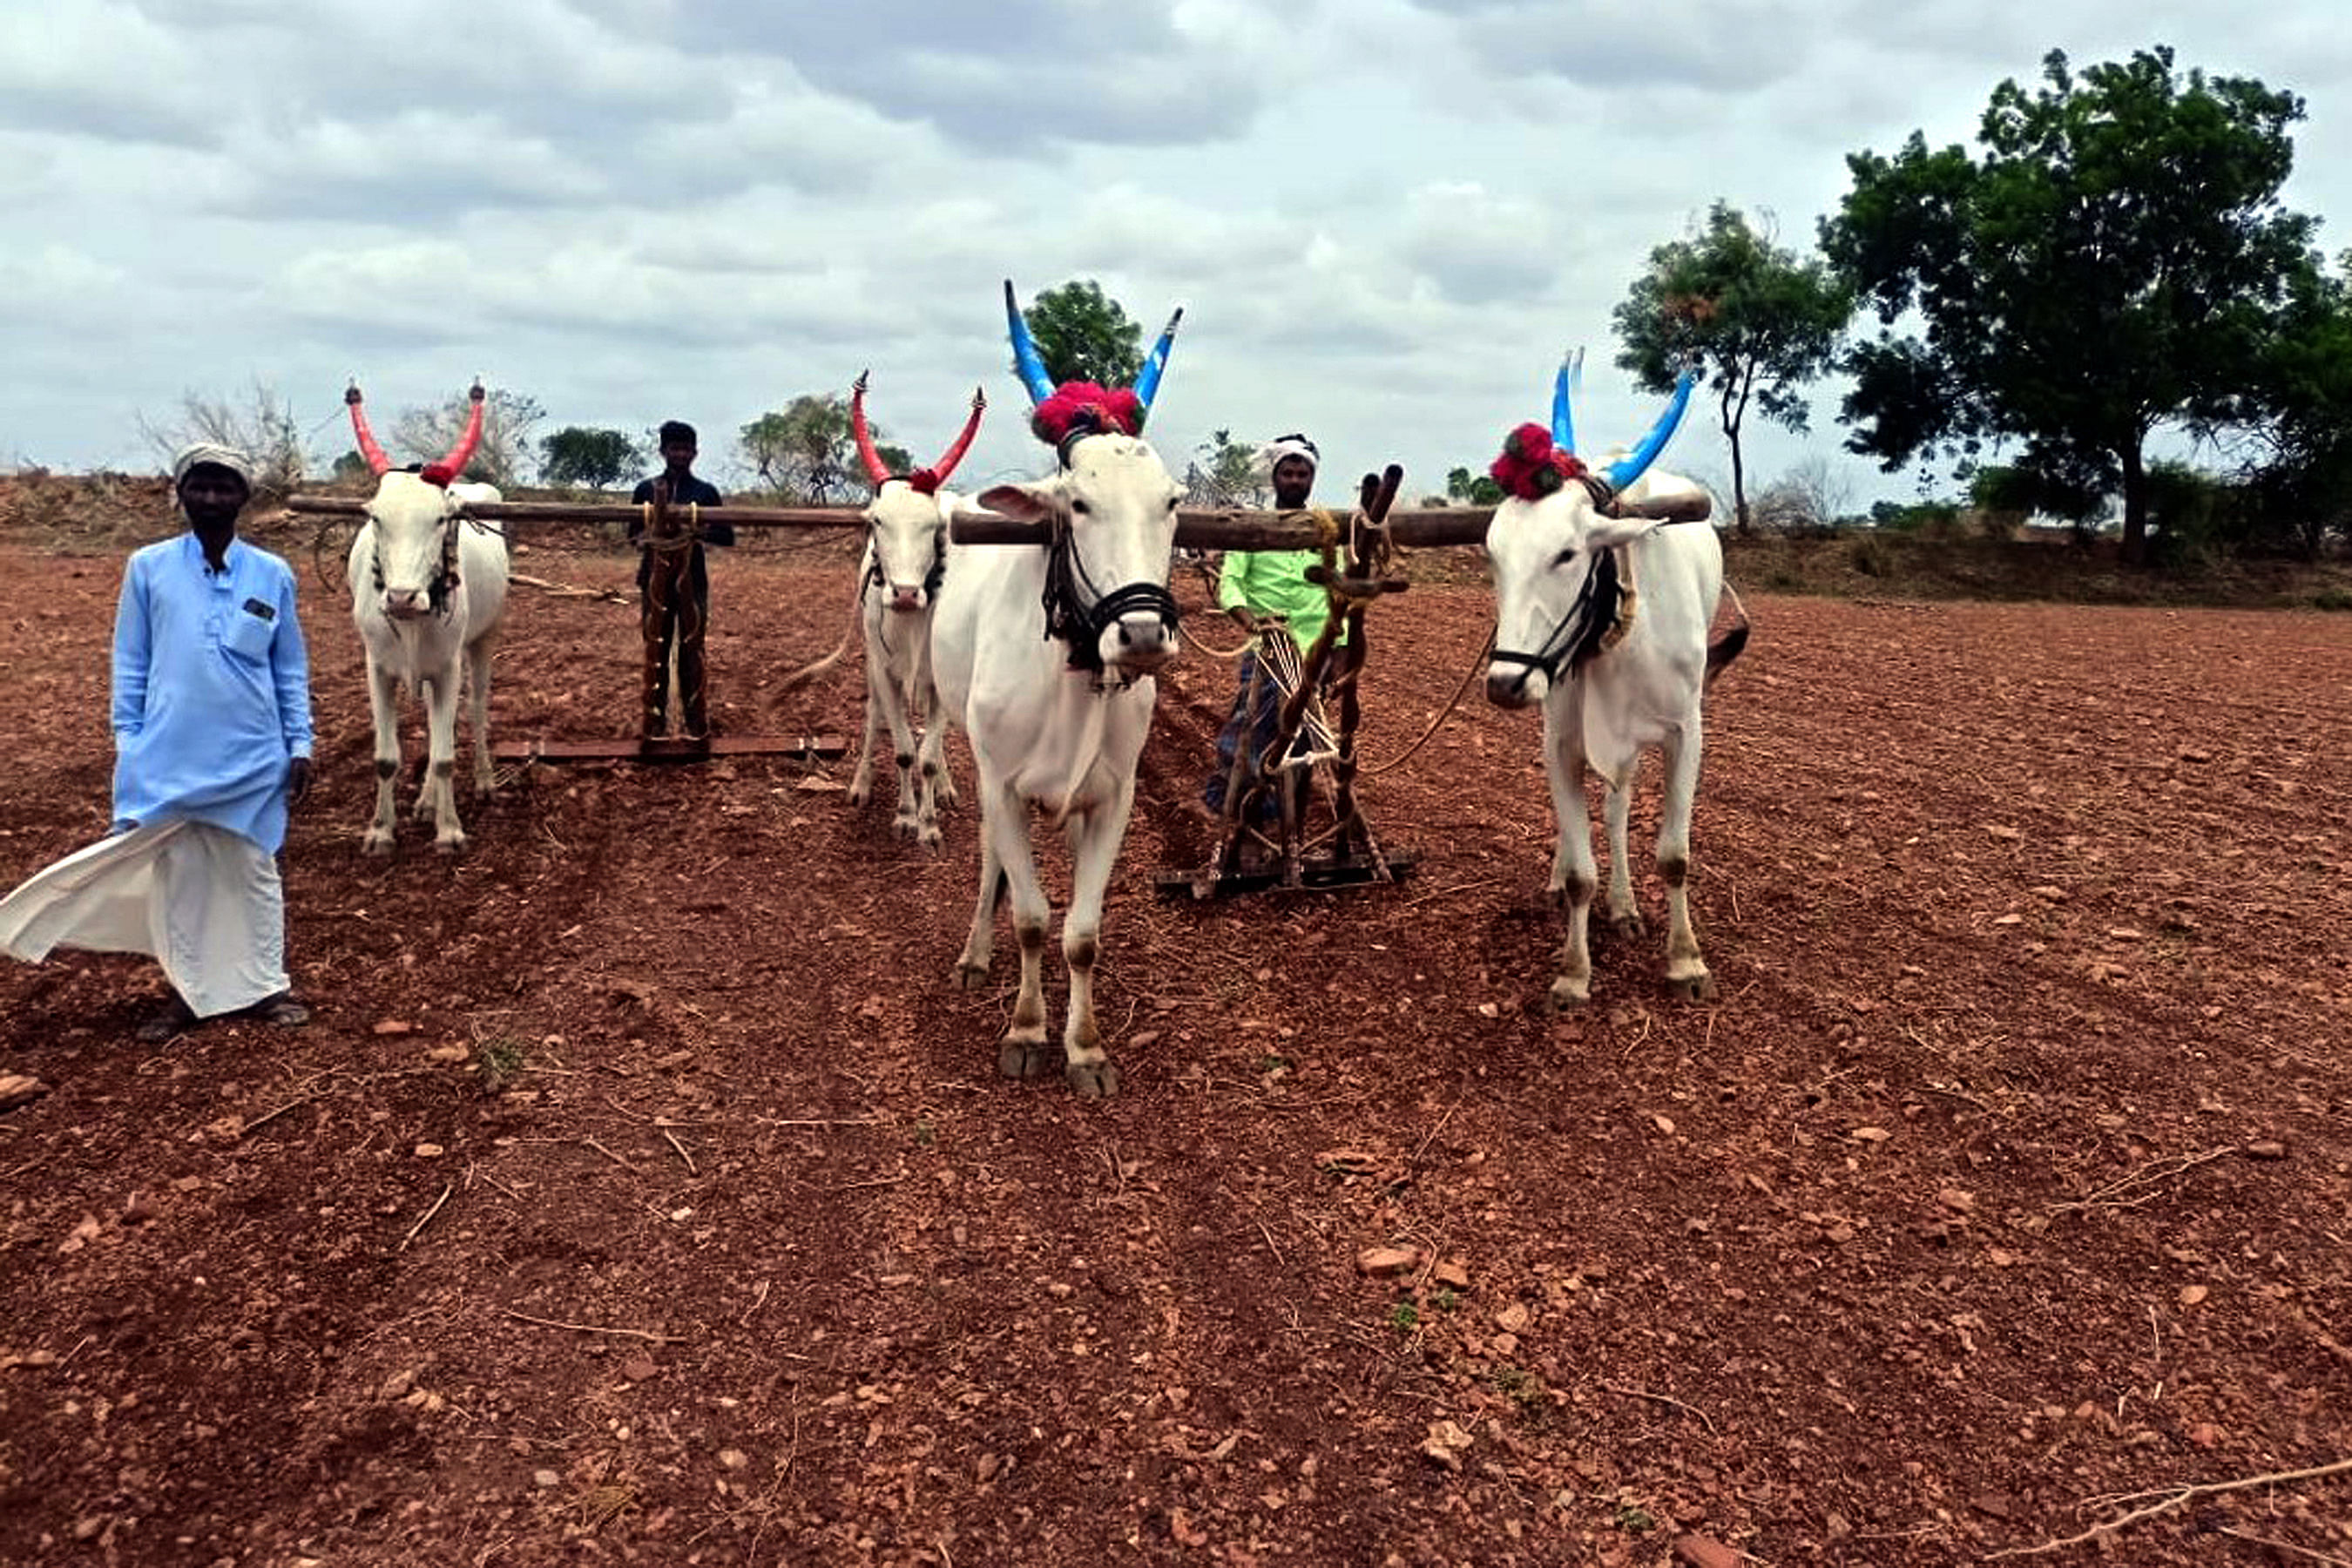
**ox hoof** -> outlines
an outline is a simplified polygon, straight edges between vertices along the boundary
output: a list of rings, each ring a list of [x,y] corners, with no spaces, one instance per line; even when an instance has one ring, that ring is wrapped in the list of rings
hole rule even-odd
[[[1580,984],[1564,976],[1555,980],[1547,994],[1546,1005],[1548,1011],[1555,1015],[1571,1014],[1581,1010],[1590,1004],[1589,985]]]
[[[1638,911],[1612,915],[1609,921],[1609,929],[1614,936],[1622,940],[1632,941],[1643,938],[1647,934],[1646,924]]]
[[[910,816],[894,818],[893,832],[896,837],[903,840],[915,841],[919,839],[920,830],[917,820]]]
[[[1106,1099],[1115,1096],[1119,1089],[1120,1077],[1117,1064],[1107,1058],[1089,1063],[1068,1061],[1065,1068],[1066,1082],[1080,1099]]]
[[[974,963],[967,959],[960,959],[954,972],[954,982],[958,989],[968,991],[977,991],[988,988],[990,982],[989,965],[984,963]]]
[[[1702,971],[1695,974],[1669,977],[1667,983],[1669,993],[1678,1000],[1689,1003],[1707,1003],[1716,1000],[1717,992],[1710,973]]]
[[[850,808],[862,810],[868,805],[872,797],[870,785],[853,782],[845,793],[845,798]]]
[[[496,790],[495,780],[476,780],[473,790],[473,796],[477,803],[488,803],[495,797]]]
[[[936,822],[920,827],[917,836],[919,845],[923,848],[935,850],[940,847],[943,838],[941,831]]]
[[[363,835],[362,848],[364,854],[373,858],[388,858],[394,853],[396,846],[395,837],[390,830],[370,829]]]
[[[437,853],[446,856],[463,852],[467,847],[467,837],[461,832],[454,832],[436,838],[435,847]]]
[[[1060,1056],[1058,1047],[1050,1047],[1045,1040],[1018,1040],[1009,1037],[1001,1043],[998,1067],[1001,1076],[1015,1079],[1040,1077],[1051,1072]]]

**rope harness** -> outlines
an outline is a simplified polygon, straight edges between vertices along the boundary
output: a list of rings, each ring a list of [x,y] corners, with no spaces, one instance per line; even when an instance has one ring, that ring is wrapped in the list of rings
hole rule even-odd
[[[1073,526],[1066,516],[1056,516],[1051,527],[1045,582],[1041,599],[1045,620],[1045,637],[1060,639],[1067,645],[1066,667],[1102,677],[1105,669],[1099,647],[1102,635],[1127,615],[1139,611],[1156,612],[1172,633],[1181,626],[1181,608],[1172,594],[1162,584],[1133,582],[1105,593],[1095,584],[1076,546]]]
[[[436,618],[446,618],[449,613],[451,594],[460,582],[458,568],[458,527],[465,520],[461,512],[454,509],[447,513],[441,526],[441,545],[436,573],[427,584],[428,605]],[[371,535],[371,565],[373,589],[380,594],[388,591],[382,558],[383,531],[379,529]],[[486,526],[477,521],[472,525],[478,529]],[[369,526],[374,527],[374,520],[371,518]]]

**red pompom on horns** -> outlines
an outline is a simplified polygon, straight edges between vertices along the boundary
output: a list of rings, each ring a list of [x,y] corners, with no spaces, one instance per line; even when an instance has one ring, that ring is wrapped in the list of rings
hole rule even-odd
[[[934,494],[943,485],[964,457],[975,437],[986,405],[984,395],[976,388],[965,426],[945,454],[933,464],[906,476],[906,482],[919,494]],[[850,410],[852,433],[866,473],[877,489],[897,477],[881,459],[867,420],[864,402],[869,374],[863,371],[853,385]]]
[[[1129,388],[1108,389],[1092,383],[1073,381],[1062,384],[1052,396],[1035,405],[1031,421],[1033,432],[1045,441],[1058,447],[1073,432],[1139,436],[1147,409],[1138,393]]]
[[[1507,494],[1527,501],[1538,501],[1559,490],[1568,479],[1583,478],[1589,470],[1572,453],[1555,444],[1549,432],[1541,425],[1531,422],[1518,426],[1507,436],[1500,454],[1490,467],[1489,474]]]

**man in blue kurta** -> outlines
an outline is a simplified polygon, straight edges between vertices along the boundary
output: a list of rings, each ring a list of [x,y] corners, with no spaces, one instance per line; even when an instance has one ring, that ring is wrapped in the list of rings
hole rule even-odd
[[[289,805],[308,790],[313,742],[306,649],[296,609],[294,574],[283,559],[236,539],[236,521],[250,495],[250,460],[232,448],[205,443],[183,450],[173,465],[175,500],[189,531],[134,552],[125,573],[114,632],[110,721],[116,747],[111,837],[47,868],[0,902],[0,949],[36,962],[56,946],[148,953],[159,959],[173,989],[168,1006],[139,1027],[141,1039],[159,1044],[204,1018],[238,1013],[289,1027],[307,1021],[308,1010],[293,998],[284,959],[283,893],[275,856],[284,845]]]

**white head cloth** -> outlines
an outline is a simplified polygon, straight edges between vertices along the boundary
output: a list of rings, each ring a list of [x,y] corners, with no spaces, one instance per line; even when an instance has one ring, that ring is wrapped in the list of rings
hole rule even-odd
[[[184,481],[191,469],[202,464],[225,468],[236,473],[250,491],[254,485],[255,465],[249,455],[237,448],[213,442],[195,442],[183,448],[173,459],[172,470],[175,488]]]
[[[1304,459],[1311,468],[1319,469],[1319,452],[1315,444],[1304,435],[1294,433],[1278,437],[1267,444],[1265,450],[1269,469],[1279,465],[1285,458],[1295,457]]]

